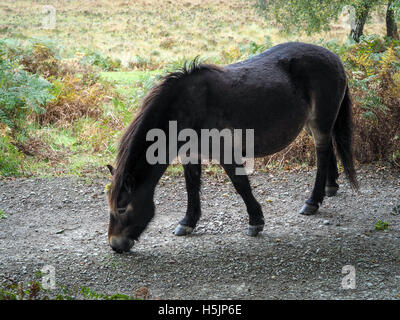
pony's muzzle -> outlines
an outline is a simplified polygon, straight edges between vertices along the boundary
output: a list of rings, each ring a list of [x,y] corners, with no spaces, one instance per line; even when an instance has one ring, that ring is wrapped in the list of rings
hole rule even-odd
[[[131,248],[132,248],[134,244],[134,240],[132,240],[122,236],[111,236],[109,240],[109,243],[112,249],[118,253],[129,252]]]

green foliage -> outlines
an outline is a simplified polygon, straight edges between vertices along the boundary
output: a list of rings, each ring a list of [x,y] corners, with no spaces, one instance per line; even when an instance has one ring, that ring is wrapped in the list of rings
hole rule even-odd
[[[152,70],[158,67],[158,64],[150,57],[144,57],[139,55],[135,55],[128,63],[128,67],[132,69],[136,69],[143,70],[143,69],[148,70]]]
[[[31,281],[27,283],[17,283],[13,282],[9,283],[3,283],[0,289],[0,300],[38,300],[39,292],[43,290],[43,289],[40,283],[36,281]],[[49,298],[46,296],[41,299],[45,300]]]
[[[330,1],[310,0],[301,0],[293,1],[279,0],[273,1],[261,0],[257,0],[254,5],[263,16],[268,20],[273,20],[279,25],[282,32],[286,34],[304,32],[308,35],[318,32],[330,30],[331,22],[337,20],[342,11],[347,6],[351,6],[354,10],[356,25],[356,29],[352,30],[350,34],[358,43],[365,22],[368,17],[369,12],[378,5],[388,5],[388,0],[334,0]],[[394,0],[391,6],[393,9],[395,17],[399,18],[399,6],[400,8],[399,0]]]
[[[6,219],[7,217],[7,216],[0,208],[0,221],[2,219]]]
[[[320,39],[321,40],[315,42],[315,44],[322,46],[330,50],[336,54],[340,57],[343,57],[348,51],[351,46],[355,45],[355,41],[350,38],[345,42],[344,43],[340,43],[336,38],[328,40]]]
[[[378,231],[387,231],[389,228],[389,223],[381,220],[378,220],[378,221],[375,226],[375,229]]]
[[[333,20],[337,19],[343,8],[350,1],[342,0],[325,1],[315,0],[285,1],[287,0],[268,1],[257,1],[256,4],[261,14],[265,15],[267,20],[273,20],[281,26],[280,29],[286,33],[300,32],[305,31],[308,35],[322,30],[326,31],[329,30],[329,23]]]
[[[381,113],[385,114],[390,109],[384,103],[382,99],[382,95],[379,91],[384,81],[390,81],[389,86],[395,89],[398,83],[391,77],[400,71],[400,56],[394,50],[394,46],[398,42],[386,43],[379,37],[373,35],[366,37],[361,37],[360,43],[348,47],[346,51],[342,53],[342,58],[351,76],[349,80],[350,86],[361,93],[354,96],[364,110],[363,116],[367,119],[372,120],[378,120],[377,113]]]
[[[0,300],[46,300],[50,299],[47,293],[49,291],[43,288],[40,282],[33,280],[33,281],[18,283],[11,281],[3,282],[0,287]],[[76,288],[72,290],[64,285],[58,284],[62,293],[58,293],[55,298],[57,300],[73,300],[77,299],[92,300],[136,300],[138,299],[127,295],[117,293],[110,295],[99,293],[87,287],[83,286],[80,290]],[[40,270],[34,274],[37,278],[42,276]]]
[[[353,108],[355,127],[355,156],[359,162],[368,162],[378,160],[389,161],[393,164],[398,166],[398,152],[400,148],[400,140],[396,137],[400,136],[400,128],[398,124],[400,119],[400,41],[373,35],[361,37],[360,42],[343,45],[340,56],[347,72],[354,104]]]
[[[398,0],[396,0],[391,3],[391,6],[394,12],[394,14],[398,21],[399,19],[400,21],[400,1]]]
[[[244,45],[239,45],[239,50],[243,58],[249,58],[262,52],[273,46],[273,43],[270,36],[266,36],[264,43],[259,44],[254,41],[252,41],[248,44]]]
[[[49,92],[51,85],[48,81],[36,75],[23,70],[16,60],[7,57],[6,42],[0,41],[0,122],[15,130],[22,128],[27,115],[34,113],[38,114],[46,112],[43,106],[54,98]]]
[[[86,48],[84,56],[80,59],[81,63],[99,67],[103,70],[106,71],[113,71],[117,70],[121,68],[121,60],[119,59],[113,59],[109,56],[105,56],[101,53],[97,51],[87,49]]]
[[[20,175],[20,171],[22,164],[23,156],[17,148],[12,143],[11,138],[7,135],[0,135],[0,177],[16,176]]]
[[[273,46],[273,43],[270,36],[266,36],[263,42],[259,43],[252,41],[248,43],[242,44],[235,46],[229,47],[221,51],[219,59],[216,59],[215,63],[220,64],[228,64],[233,63],[239,61],[245,60],[264,51]]]
[[[118,293],[111,295],[107,295],[95,292],[95,291],[91,289],[86,287],[82,287],[80,292],[83,296],[85,299],[96,300],[132,300],[132,297],[122,294]]]
[[[56,300],[73,300],[77,299],[88,300],[134,300],[134,298],[123,294],[117,293],[110,295],[99,293],[90,288],[83,286],[78,292],[78,288],[73,292],[68,288],[66,286],[60,285],[63,293],[56,296]]]
[[[363,95],[359,96],[355,96],[356,101],[358,102],[365,111],[364,111],[363,115],[365,119],[372,120],[379,120],[376,114],[379,110],[384,113],[389,109],[383,104],[381,99],[371,84],[372,82],[377,80],[378,75],[374,75],[361,79],[354,78],[350,79],[350,87],[354,88],[355,86],[359,90],[363,90]]]

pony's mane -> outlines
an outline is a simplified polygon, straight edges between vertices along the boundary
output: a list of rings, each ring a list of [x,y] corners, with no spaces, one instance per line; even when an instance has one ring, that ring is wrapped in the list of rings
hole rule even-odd
[[[173,85],[189,76],[205,71],[216,71],[220,72],[224,70],[216,65],[199,63],[197,56],[194,60],[189,63],[185,62],[182,68],[174,72],[172,72],[161,78],[159,83],[153,87],[143,99],[141,106],[135,118],[126,129],[119,143],[118,154],[116,158],[112,182],[112,186],[110,194],[110,200],[111,212],[116,212],[117,206],[117,200],[125,181],[129,177],[134,177],[133,172],[135,165],[143,150],[139,150],[138,146],[144,145],[144,138],[147,132],[146,125],[143,124],[146,119],[153,119],[157,118],[158,112],[163,108],[168,107],[169,101],[178,93],[173,89]],[[148,113],[152,113],[152,117],[147,117]]]

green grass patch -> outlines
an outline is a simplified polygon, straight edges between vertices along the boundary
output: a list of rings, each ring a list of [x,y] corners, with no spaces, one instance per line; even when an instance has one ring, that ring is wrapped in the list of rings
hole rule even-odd
[[[104,157],[100,155],[94,155],[82,153],[80,154],[73,155],[68,159],[69,163],[68,166],[65,170],[64,173],[68,175],[82,176],[85,175],[97,175],[99,171],[98,169],[103,167],[105,168],[108,163],[112,163],[114,159],[112,155]]]
[[[168,167],[166,171],[166,174],[170,176],[182,176],[184,172],[183,167],[182,165],[178,164],[173,164]]]
[[[9,136],[5,135],[0,137],[0,177],[17,176],[21,175],[21,167],[23,159],[23,155],[13,143],[12,144],[13,140]]]
[[[0,208],[0,220],[8,218],[7,217],[7,216]]]
[[[50,146],[55,150],[70,149],[74,152],[79,145],[78,138],[74,134],[73,129],[65,128],[61,128],[50,126],[41,128],[37,131],[39,135],[41,140]]]
[[[151,75],[156,75],[162,72],[159,70],[153,70],[151,71],[137,71],[115,72],[102,72],[100,73],[100,77],[105,80],[119,84],[134,84],[142,80],[143,76],[148,74]]]
[[[36,280],[25,282],[21,282],[5,281],[0,284],[0,300],[75,300],[144,300],[139,297],[126,295],[120,293],[108,294],[100,293],[90,288],[83,286],[79,288],[77,287],[73,288],[73,289],[59,283],[57,285],[59,293],[54,293],[49,290],[44,288],[40,282],[40,278],[43,276],[41,271],[37,271],[34,277]]]
[[[137,71],[115,72],[100,72],[100,79],[110,82],[114,84],[116,88],[116,93],[120,95],[126,103],[133,105],[139,104],[140,100],[151,86],[154,84],[158,77],[161,73],[161,70],[154,70],[150,71]]]
[[[389,223],[381,220],[378,220],[378,221],[375,226],[375,229],[378,231],[388,231],[389,227]]]

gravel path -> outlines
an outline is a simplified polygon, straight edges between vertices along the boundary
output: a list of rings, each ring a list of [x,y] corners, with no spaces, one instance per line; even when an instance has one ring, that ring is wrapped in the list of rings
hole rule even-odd
[[[108,211],[104,191],[107,178],[86,182],[82,179],[66,178],[9,180],[0,182],[0,208],[8,217],[0,220],[0,281],[28,281],[46,264],[54,267],[58,287],[51,294],[60,293],[61,284],[70,288],[87,287],[97,292],[107,294],[120,293],[130,295],[143,286],[149,289],[151,298],[172,299],[400,299],[400,215],[394,208],[400,205],[400,173],[364,166],[358,172],[361,188],[359,194],[351,191],[347,182],[340,177],[340,187],[337,197],[326,199],[318,214],[313,216],[302,216],[297,213],[310,191],[316,171],[257,173],[250,177],[255,195],[262,205],[266,222],[265,230],[256,238],[246,237],[247,215],[243,202],[225,176],[204,176],[202,188],[202,218],[194,233],[186,237],[175,237],[172,232],[186,211],[186,193],[183,177],[163,177],[156,191],[156,215],[149,227],[130,253],[116,255],[107,244]],[[355,268],[356,289],[342,289],[342,268],[348,264]],[[387,232],[374,230],[379,219],[390,224]]]

